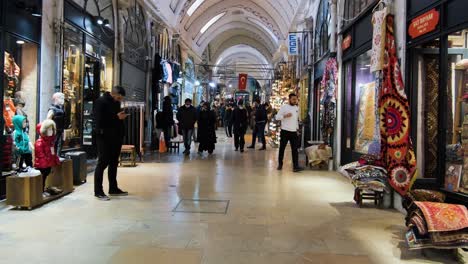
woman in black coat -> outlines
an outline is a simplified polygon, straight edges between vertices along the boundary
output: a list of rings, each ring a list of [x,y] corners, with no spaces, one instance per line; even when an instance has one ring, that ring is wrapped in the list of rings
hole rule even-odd
[[[169,146],[169,144],[171,137],[171,130],[175,122],[174,121],[174,117],[172,105],[172,100],[170,96],[165,96],[163,102],[162,117],[162,121],[161,128],[163,129],[166,146]]]
[[[199,149],[198,151],[200,155],[204,151],[208,151],[209,154],[212,154],[215,148],[216,141],[216,114],[210,108],[209,103],[204,103],[201,109],[198,120],[198,135]]]

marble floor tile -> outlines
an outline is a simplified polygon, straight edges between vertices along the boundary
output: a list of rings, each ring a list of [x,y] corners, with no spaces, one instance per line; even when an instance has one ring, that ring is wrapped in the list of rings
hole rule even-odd
[[[93,195],[93,177],[88,175],[88,183],[76,187],[74,193],[32,211],[17,211],[0,202],[0,264],[104,263],[211,264],[292,264],[330,263],[359,264],[428,263],[456,263],[446,251],[409,251],[404,244],[404,215],[394,210],[382,210],[369,207],[360,209],[352,202],[354,190],[349,181],[334,172],[309,170],[296,174],[291,172],[290,152],[286,156],[286,163],[283,171],[276,171],[276,150],[235,152],[230,142],[219,135],[220,141],[213,156],[192,154],[187,157],[177,154],[149,155],[136,168],[119,168],[119,187],[130,192],[128,197],[113,198],[108,202],[97,201]],[[189,199],[208,200],[229,200],[229,206],[225,215],[225,203],[194,203]],[[222,214],[173,212],[177,204],[182,211],[200,211],[223,212]]]

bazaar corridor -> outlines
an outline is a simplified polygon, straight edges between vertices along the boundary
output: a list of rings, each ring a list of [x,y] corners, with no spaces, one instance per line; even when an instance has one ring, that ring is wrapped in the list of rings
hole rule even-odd
[[[353,187],[348,180],[334,172],[308,170],[295,174],[291,172],[290,153],[286,154],[284,171],[278,172],[275,165],[276,150],[235,152],[229,139],[221,137],[213,156],[193,154],[189,157],[175,154],[164,156],[160,159],[156,156],[134,168],[119,168],[119,185],[130,193],[129,197],[115,198],[108,202],[103,202],[94,198],[92,176],[88,175],[88,183],[76,188],[74,192],[63,198],[32,211],[19,211],[4,207],[0,213],[0,263],[93,263],[224,264],[244,264],[375,263],[450,263],[449,258],[436,251],[426,251],[424,257],[420,251],[408,252],[403,240],[405,231],[404,215],[394,210],[385,210],[370,208],[358,208],[352,201]],[[189,199],[204,200],[196,203]]]

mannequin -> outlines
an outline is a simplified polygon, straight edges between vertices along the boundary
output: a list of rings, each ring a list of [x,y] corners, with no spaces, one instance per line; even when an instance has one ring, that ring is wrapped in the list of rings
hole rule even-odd
[[[29,122],[27,114],[24,109],[25,105],[24,94],[22,91],[19,91],[15,93],[15,97],[13,100],[14,104],[16,108],[16,115],[20,115],[25,117],[26,123],[26,133],[29,133]]]
[[[18,166],[19,171],[23,172],[23,162],[27,165],[26,169],[33,167],[32,156],[32,150],[34,149],[33,145],[30,140],[28,133],[26,132],[27,128],[27,120],[25,116],[17,115],[13,118],[13,122],[15,130],[13,134],[14,143],[16,155],[20,157],[19,168]]]
[[[8,134],[12,133],[13,129],[13,124],[12,120],[16,113],[16,108],[14,105],[13,101],[10,96],[5,96],[4,99],[3,111],[3,115],[5,122],[5,127]]]
[[[55,151],[55,147],[54,147],[56,135],[56,126],[54,121],[47,119],[42,122],[42,123],[37,125],[36,129],[38,134],[40,134],[40,138],[36,141],[34,150],[35,156],[34,164],[35,168],[39,170],[43,177],[43,190],[45,196],[49,196],[51,191],[45,191],[45,185],[47,177],[51,172],[52,167],[54,167],[60,164],[59,159]]]
[[[48,116],[47,114],[47,119],[54,121],[56,126],[56,135],[55,144],[54,144],[57,155],[60,155],[63,142],[65,139],[64,128],[65,130],[65,110],[64,112],[65,94],[58,92],[53,95],[52,100],[53,98],[53,103],[49,109]]]

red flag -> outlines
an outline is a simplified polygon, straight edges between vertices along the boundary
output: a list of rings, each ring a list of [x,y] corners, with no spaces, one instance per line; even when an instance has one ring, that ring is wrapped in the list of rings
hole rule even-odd
[[[247,86],[248,75],[246,74],[239,74],[239,90],[246,90]]]

